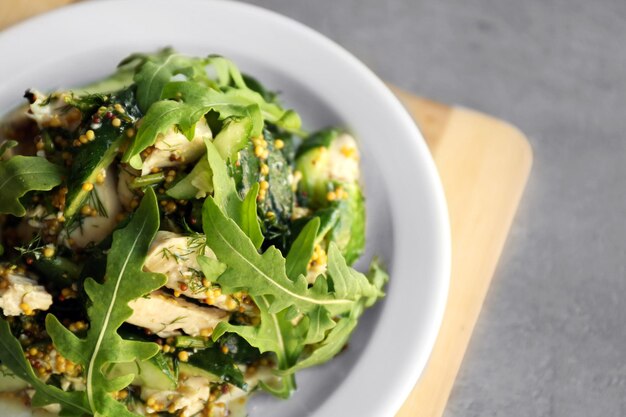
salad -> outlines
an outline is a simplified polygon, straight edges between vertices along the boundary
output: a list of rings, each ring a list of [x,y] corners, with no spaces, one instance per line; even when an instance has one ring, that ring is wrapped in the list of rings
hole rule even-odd
[[[296,372],[326,362],[343,351],[364,310],[381,298],[388,275],[375,259],[366,275],[350,267],[363,253],[365,242],[365,203],[360,184],[359,150],[353,137],[338,128],[305,133],[298,113],[283,107],[277,96],[222,56],[191,57],[166,49],[153,54],[135,53],[121,62],[112,76],[85,87],[49,93],[26,90],[27,105],[6,116],[0,127],[0,392],[11,392],[33,406],[66,416],[245,416],[245,401],[252,392],[261,391],[286,399],[296,390]]]

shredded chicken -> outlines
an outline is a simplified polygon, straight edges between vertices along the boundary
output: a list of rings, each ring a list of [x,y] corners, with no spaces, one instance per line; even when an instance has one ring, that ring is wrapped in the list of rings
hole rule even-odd
[[[203,119],[196,124],[194,138],[190,141],[179,131],[173,127],[169,129],[166,133],[158,136],[150,154],[144,159],[141,175],[146,175],[156,168],[163,168],[192,163],[199,159],[205,152],[204,138],[212,138],[212,133],[205,120]]]
[[[185,236],[165,231],[158,231],[149,250],[143,270],[165,274],[167,278],[166,287],[178,292],[179,294],[190,298],[202,300],[206,303],[224,310],[232,311],[238,308],[239,304],[230,296],[222,294],[218,289],[211,289],[211,283],[204,279],[198,263],[198,256],[203,255],[216,260],[216,257],[212,250],[206,246],[202,236]]]
[[[43,286],[38,285],[36,281],[23,275],[11,271],[2,282],[4,288],[0,288],[0,306],[5,316],[16,316],[24,314],[29,315],[35,310],[48,310],[53,301],[51,295],[45,290]]]
[[[161,291],[155,291],[148,296],[134,300],[129,305],[133,310],[133,315],[126,321],[134,325],[145,328],[161,337],[167,337],[179,334],[183,332],[192,336],[209,335],[219,322],[229,320],[229,313],[216,308],[199,306],[179,298],[171,296]]]

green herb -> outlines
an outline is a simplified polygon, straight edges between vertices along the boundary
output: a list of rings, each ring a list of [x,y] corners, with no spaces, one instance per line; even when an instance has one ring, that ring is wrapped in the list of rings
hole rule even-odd
[[[382,293],[382,288],[386,285],[389,280],[389,275],[379,258],[375,257],[372,261],[370,265],[369,270],[367,274],[367,278],[370,283],[379,290],[379,295],[368,298],[365,302],[365,307],[369,307],[373,305],[378,299]]]
[[[37,407],[53,404],[61,404],[64,416],[79,416],[91,413],[91,410],[85,400],[83,393],[77,392],[66,392],[54,386],[45,383],[37,377],[25,356],[20,343],[12,334],[8,322],[0,317],[0,360],[4,366],[10,369],[13,374],[30,384],[36,391],[32,401],[33,405]]]
[[[203,157],[193,168],[191,172],[178,182],[171,188],[167,190],[166,194],[171,197],[176,199],[189,200],[199,198],[205,198],[207,194],[213,192],[212,176],[212,172],[207,159]]]
[[[274,103],[268,103],[261,94],[247,88],[225,87],[220,91],[210,90],[196,82],[190,81],[174,81],[167,84],[163,89],[162,98],[179,99],[189,104],[206,107],[210,104],[212,109],[216,111],[221,115],[221,119],[232,116],[237,116],[239,112],[233,112],[233,108],[246,108],[254,105],[260,109],[262,118],[254,119],[252,136],[258,136],[263,128],[263,119],[288,131],[301,134],[301,121],[299,115],[292,110],[287,110]]]
[[[330,331],[324,340],[320,344],[313,349],[310,355],[293,366],[287,369],[277,371],[281,374],[287,375],[295,373],[297,371],[324,363],[331,359],[338,354],[348,341],[354,328],[356,327],[358,318],[361,314],[363,308],[360,305],[352,311],[349,317],[340,319]]]
[[[0,161],[0,200],[0,213],[11,214],[15,216],[21,217],[25,215],[26,211],[20,200],[28,191],[48,191],[61,183],[65,172],[63,168],[52,163],[41,157],[15,156],[5,161]]]
[[[336,354],[346,343],[365,305],[383,295],[381,290],[384,280],[378,278],[375,285],[362,274],[349,267],[336,246],[332,242],[328,252],[328,278],[319,276],[310,289],[302,273],[292,280],[287,274],[287,262],[273,246],[260,255],[251,241],[234,221],[224,214],[227,210],[227,201],[208,197],[203,208],[203,225],[208,245],[214,252],[219,260],[228,266],[225,272],[218,277],[217,281],[226,293],[242,290],[247,291],[259,308],[261,320],[259,326],[243,326],[220,322],[213,333],[214,341],[227,332],[236,333],[262,352],[275,352],[282,379],[278,387],[261,384],[264,389],[279,397],[287,397],[296,386],[292,375],[296,370],[326,361]],[[289,262],[290,272],[302,271],[302,265],[308,262],[320,220],[315,220],[306,226]],[[337,315],[342,315],[336,323],[332,317]],[[301,359],[304,351],[312,353]],[[205,258],[199,257],[201,268]]]
[[[63,107],[62,111],[67,111],[74,107],[80,110],[84,114],[91,114],[99,107],[106,104],[107,98],[104,94],[98,93],[93,93],[81,95],[78,95],[73,91],[69,97],[65,97],[65,101],[66,105]],[[47,98],[47,101],[51,99],[52,95]]]
[[[331,359],[341,351],[348,341],[352,333],[356,327],[365,307],[371,306],[382,294],[382,288],[387,282],[389,277],[382,267],[378,259],[374,259],[371,264],[367,277],[372,286],[378,290],[379,295],[361,299],[348,314],[331,325],[323,320],[328,320],[328,317],[323,317],[316,319],[311,318],[306,340],[305,344],[313,344],[310,354],[288,369],[284,370],[279,370],[279,374],[284,375],[289,375],[303,369],[321,364]],[[322,326],[317,329],[313,329],[314,324]],[[342,269],[345,262],[339,262]],[[332,256],[337,256],[337,251]],[[328,333],[325,332],[330,329]]]
[[[104,217],[108,217],[108,214],[106,208],[99,195],[98,189],[94,188],[87,196],[86,200],[89,206],[94,208],[99,216]]]
[[[226,265],[222,263],[215,259],[210,258],[206,256],[202,256],[197,258],[203,274],[209,281],[214,281],[227,269]]]
[[[305,312],[311,311],[317,306],[323,306],[335,315],[349,311],[361,297],[377,296],[380,292],[368,282],[365,276],[346,266],[345,261],[332,242],[329,251],[329,270],[334,286],[334,294],[328,291],[323,277],[318,277],[313,287],[309,289],[306,279],[302,276],[293,281],[286,276],[285,260],[276,248],[271,247],[261,255],[235,222],[223,214],[213,198],[208,197],[203,208],[203,225],[208,245],[214,252],[220,261],[228,265],[227,271],[216,280],[228,293],[243,290],[259,296],[272,296],[272,303],[269,312],[274,313],[293,305]]]
[[[219,55],[214,55],[208,56],[207,62],[212,65],[216,73],[218,86],[222,87],[226,87],[230,85],[233,85],[238,88],[246,89],[248,88],[237,66],[231,61]]]
[[[207,140],[204,141],[207,148],[207,158],[213,173],[212,178],[214,191],[213,198],[229,217],[235,221],[241,229],[252,241],[254,247],[258,249],[263,244],[263,237],[258,219],[257,213],[256,200],[258,192],[258,183],[250,189],[243,202],[239,197],[234,179],[229,176],[226,163],[221,157],[214,144]]]
[[[160,99],[163,88],[171,79],[177,73],[185,66],[191,66],[199,60],[177,54],[172,54],[160,62],[155,62],[148,60],[135,75],[134,80],[137,86],[137,99],[141,109],[146,112],[152,104]]]
[[[223,93],[212,90],[208,90],[200,85],[195,84],[193,88],[206,92],[205,101],[189,104],[182,101],[164,100],[154,103],[147,112],[143,120],[136,137],[122,158],[123,162],[129,162],[135,169],[140,169],[142,165],[140,154],[143,150],[153,145],[156,141],[158,135],[164,133],[173,127],[177,127],[189,140],[193,139],[195,131],[195,125],[208,111],[213,110],[219,112],[222,117],[229,117],[234,115],[240,117],[250,117],[255,113],[246,108],[229,104]]]
[[[281,328],[283,324],[279,315],[269,313],[270,301],[265,297],[253,297],[255,303],[259,309],[260,313],[261,321],[258,326],[238,326],[223,322],[219,323],[212,334],[213,340],[216,340],[226,333],[234,333],[242,337],[251,345],[259,349],[260,353],[271,352],[275,353],[277,358],[279,369],[285,369],[289,368],[290,364],[287,353],[287,336]],[[295,378],[291,375],[286,375],[281,379],[279,387],[263,386],[264,389],[281,398],[288,398],[295,388]]]
[[[91,414],[99,415],[132,416],[125,406],[114,399],[110,394],[128,386],[135,377],[131,374],[109,380],[103,372],[106,364],[147,360],[157,354],[158,346],[154,343],[125,340],[116,331],[133,312],[127,304],[134,299],[141,297],[164,285],[167,279],[161,274],[143,272],[142,268],[146,254],[159,226],[159,217],[156,196],[152,190],[148,189],[139,207],[126,227],[115,232],[113,236],[113,243],[107,257],[107,265],[104,283],[100,284],[90,278],[84,282],[85,290],[93,304],[88,308],[90,326],[85,338],[79,338],[61,324],[55,316],[49,314],[46,318],[46,328],[57,350],[64,356],[82,366],[86,383],[86,389],[83,394]]]
[[[287,276],[293,280],[295,280],[301,275],[307,275],[307,266],[313,254],[320,222],[320,218],[312,218],[302,230],[292,245],[286,259],[286,270]]]
[[[223,353],[218,345],[213,347],[201,350],[194,354],[190,355],[188,362],[189,364],[198,368],[203,369],[215,375],[224,381],[243,389],[247,389],[247,385],[244,381],[243,375],[241,371],[235,364],[232,356]]]
[[[216,134],[216,145],[222,154],[232,156],[239,149],[243,147],[249,137],[260,136],[264,123],[264,119],[291,132],[300,133],[301,120],[293,110],[285,110],[274,102],[269,102],[259,93],[247,87],[241,74],[233,63],[220,56],[211,56],[207,58],[191,58],[168,50],[156,55],[136,55],[128,59],[128,63],[137,60],[135,81],[139,106],[146,114],[135,139],[123,157],[123,162],[128,162],[138,170],[142,164],[140,153],[145,149],[154,144],[158,135],[175,126],[189,139],[193,138],[196,123],[206,114],[212,111],[219,115],[218,119],[224,122],[223,131]],[[206,65],[211,65],[217,76],[217,82],[210,79],[206,71]],[[177,74],[185,75],[186,81],[172,81]]]

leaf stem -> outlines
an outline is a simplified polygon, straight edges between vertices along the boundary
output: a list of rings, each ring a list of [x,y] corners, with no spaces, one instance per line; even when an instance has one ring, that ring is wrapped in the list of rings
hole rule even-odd
[[[161,183],[165,178],[164,172],[159,172],[157,173],[151,174],[135,178],[130,184],[130,188],[141,188]]]

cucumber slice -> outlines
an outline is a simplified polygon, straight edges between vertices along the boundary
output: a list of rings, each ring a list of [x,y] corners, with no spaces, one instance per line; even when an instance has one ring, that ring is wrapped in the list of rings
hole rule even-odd
[[[245,147],[252,129],[252,125],[249,119],[232,119],[225,123],[222,129],[215,138],[214,144],[223,159],[235,159],[237,152]]]
[[[114,126],[111,120],[103,118],[101,127],[95,130],[95,140],[81,145],[73,161],[67,184],[69,190],[66,199],[65,217],[69,219],[79,210],[86,198],[93,188],[92,184],[96,183],[97,176],[111,164],[117,155],[121,146],[127,138],[125,134],[126,129],[132,127],[141,114],[137,108],[133,90],[129,89],[112,96],[108,104],[112,112],[115,104],[120,104],[125,110],[124,115],[119,115],[120,125]]]
[[[208,378],[209,382],[219,382],[222,380],[217,376],[210,372],[192,365],[184,362],[179,362],[179,374],[189,376],[199,376],[203,377]]]
[[[159,390],[175,390],[178,382],[176,377],[169,364],[168,360],[162,354],[158,354],[147,361],[138,361],[126,363],[120,363],[113,365],[107,374],[109,378],[113,378],[131,374],[136,374],[132,384],[148,388]]]

